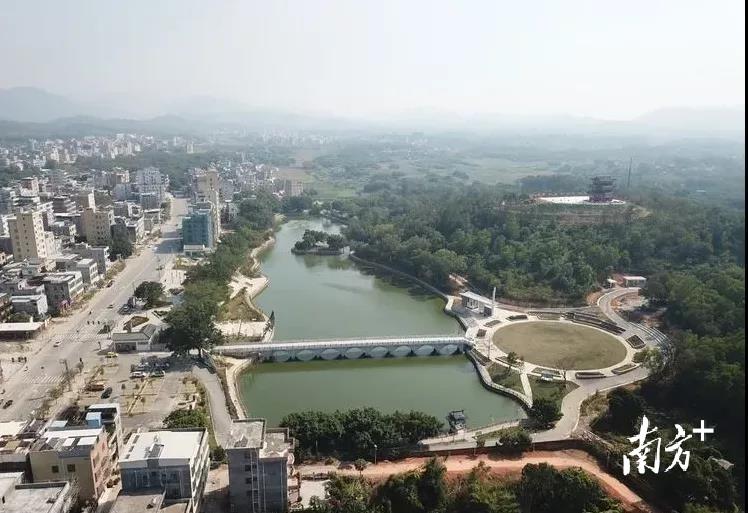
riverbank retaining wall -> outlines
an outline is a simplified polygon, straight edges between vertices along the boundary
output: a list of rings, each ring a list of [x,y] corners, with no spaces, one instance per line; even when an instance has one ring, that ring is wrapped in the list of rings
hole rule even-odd
[[[481,384],[490,391],[502,394],[510,397],[518,401],[527,412],[532,406],[532,400],[524,394],[504,386],[494,383],[486,367],[479,362],[473,352],[468,350],[465,354],[473,364],[479,377]]]

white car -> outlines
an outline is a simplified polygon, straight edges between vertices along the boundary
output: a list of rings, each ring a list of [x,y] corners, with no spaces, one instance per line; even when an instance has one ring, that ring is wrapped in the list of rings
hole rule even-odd
[[[55,347],[59,347],[61,346],[61,342],[58,341],[54,343],[53,346],[53,347],[57,348]]]
[[[144,378],[146,377],[146,373],[139,371],[135,371],[130,374],[130,378]]]

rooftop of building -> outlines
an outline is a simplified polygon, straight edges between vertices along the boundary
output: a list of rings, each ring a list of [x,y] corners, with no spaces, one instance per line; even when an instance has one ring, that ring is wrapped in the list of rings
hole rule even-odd
[[[122,453],[123,455],[120,459],[120,464],[144,463],[149,460],[155,459],[162,460],[191,460],[196,457],[200,446],[206,433],[205,429],[175,429],[134,433],[128,440]]]
[[[163,490],[153,488],[139,492],[121,493],[116,499],[110,513],[144,513],[148,511],[158,512],[163,502],[164,496]]]
[[[77,426],[68,427],[55,422],[41,435],[34,445],[34,450],[44,450],[67,451],[92,448],[96,442],[103,429],[102,427],[90,428],[89,427]]]
[[[21,323],[16,322],[12,323],[0,323],[0,332],[5,333],[12,333],[33,332],[38,330],[42,328],[44,324],[43,322],[29,322]]]
[[[231,437],[230,448],[260,448],[263,442],[265,431],[266,419],[242,419],[238,420],[233,420],[230,435]]]
[[[68,482],[48,482],[44,483],[17,484],[13,490],[8,490],[4,503],[0,509],[5,513],[45,513],[59,510],[55,506],[61,495],[65,493],[69,488]]]
[[[287,429],[266,429],[266,423],[265,419],[242,419],[232,421],[231,436],[231,441],[228,448],[243,449],[260,449],[260,457],[281,457],[287,455],[289,451],[293,449],[293,441],[289,436]]]

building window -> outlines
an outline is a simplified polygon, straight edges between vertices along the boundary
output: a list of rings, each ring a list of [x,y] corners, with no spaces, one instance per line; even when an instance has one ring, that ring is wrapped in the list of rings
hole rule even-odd
[[[69,472],[73,472],[73,474],[76,470],[76,468],[74,464],[68,464],[67,467],[67,471]]]
[[[51,468],[52,473],[56,473],[55,474],[59,473],[59,466],[55,465],[54,464]]]

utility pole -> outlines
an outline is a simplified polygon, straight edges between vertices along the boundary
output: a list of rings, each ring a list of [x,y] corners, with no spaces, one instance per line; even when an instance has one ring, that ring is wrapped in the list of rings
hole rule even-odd
[[[630,183],[631,179],[632,165],[633,157],[630,157],[630,160],[628,170],[627,187],[626,185],[627,193],[630,189]]]

